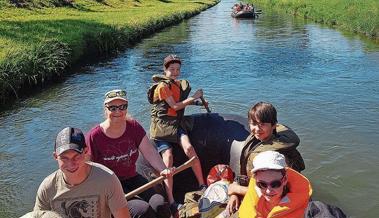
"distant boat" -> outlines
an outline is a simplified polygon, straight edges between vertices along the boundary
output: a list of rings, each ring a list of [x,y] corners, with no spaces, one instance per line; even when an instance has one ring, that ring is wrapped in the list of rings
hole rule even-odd
[[[232,8],[233,10],[231,16],[234,18],[251,18],[253,19],[258,18],[258,14],[262,14],[262,10],[256,10],[256,8],[252,5],[248,4],[236,3]]]
[[[254,19],[258,17],[258,14],[252,10],[244,10],[238,11],[234,10],[231,15],[234,18],[250,18]]]

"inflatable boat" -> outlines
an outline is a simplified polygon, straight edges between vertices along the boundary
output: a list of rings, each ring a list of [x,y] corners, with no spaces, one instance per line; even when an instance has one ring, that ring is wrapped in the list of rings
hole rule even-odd
[[[236,11],[234,10],[231,15],[234,18],[250,18],[254,19],[258,17],[258,14],[256,13],[252,10],[246,10]]]
[[[189,136],[201,162],[203,174],[206,178],[211,168],[217,164],[229,164],[234,172],[239,172],[240,155],[241,153],[244,141],[247,137],[249,135],[247,119],[241,116],[228,114],[207,113],[205,114],[195,114],[190,116],[193,121],[192,129],[189,132]],[[174,198],[181,201],[186,193],[197,189],[198,187],[197,181],[191,169],[188,169],[174,176]],[[152,169],[143,157],[144,156],[140,155],[137,164],[137,171],[149,180],[151,180],[155,177]],[[188,160],[181,148],[179,146],[175,146],[173,150],[174,154],[174,166],[178,166]]]

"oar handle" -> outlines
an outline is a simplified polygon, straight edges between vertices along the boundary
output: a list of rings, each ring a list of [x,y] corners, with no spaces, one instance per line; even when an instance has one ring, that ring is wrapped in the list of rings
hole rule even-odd
[[[202,102],[202,103],[207,111],[208,113],[212,113],[211,112],[209,108],[208,105],[205,100],[203,96],[201,97],[200,98]]]
[[[125,197],[127,200],[139,194],[161,182],[167,177],[163,176],[159,176],[153,180],[126,194],[125,193]],[[181,165],[177,168],[176,169],[173,175],[177,174],[190,167],[194,164],[195,159],[197,159],[196,155],[195,157],[193,157]]]

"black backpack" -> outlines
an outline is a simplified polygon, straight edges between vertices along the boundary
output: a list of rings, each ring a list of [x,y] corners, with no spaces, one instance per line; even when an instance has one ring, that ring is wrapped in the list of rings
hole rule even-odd
[[[346,218],[346,216],[343,211],[339,208],[335,206],[327,204],[323,202],[319,201],[310,201],[307,208],[305,212],[305,218]]]
[[[155,103],[153,99],[154,97],[154,93],[156,88],[160,82],[163,82],[167,84],[171,87],[171,83],[170,80],[166,80],[164,79],[154,83],[148,88],[147,93],[147,97],[148,101],[150,104],[154,104]]]

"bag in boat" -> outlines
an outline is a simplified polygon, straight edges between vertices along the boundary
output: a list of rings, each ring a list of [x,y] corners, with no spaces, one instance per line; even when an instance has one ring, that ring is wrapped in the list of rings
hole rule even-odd
[[[225,180],[229,182],[229,183],[233,182],[234,178],[234,173],[230,166],[223,164],[218,164],[211,168],[211,169],[207,177],[207,182],[208,186],[209,186],[214,183],[221,180]]]
[[[318,201],[310,201],[306,210],[305,216],[303,217],[308,218],[346,218],[346,216],[343,211],[339,208],[335,206],[331,205]]]
[[[163,82],[170,86],[172,82],[167,78],[161,77],[161,79],[157,80],[159,82],[155,82],[148,88],[147,93],[147,98],[150,104],[154,104],[154,94],[155,90],[161,81],[162,82]]]
[[[199,211],[201,215],[201,218],[213,218],[222,216],[222,215],[225,210],[228,200],[228,188],[229,182],[225,180],[221,180],[212,184],[208,187],[199,201]]]
[[[200,199],[203,194],[203,192],[201,191],[192,191],[194,192],[189,192],[185,194],[183,206],[179,209],[179,218],[200,218],[200,214],[198,204],[199,199]]]

